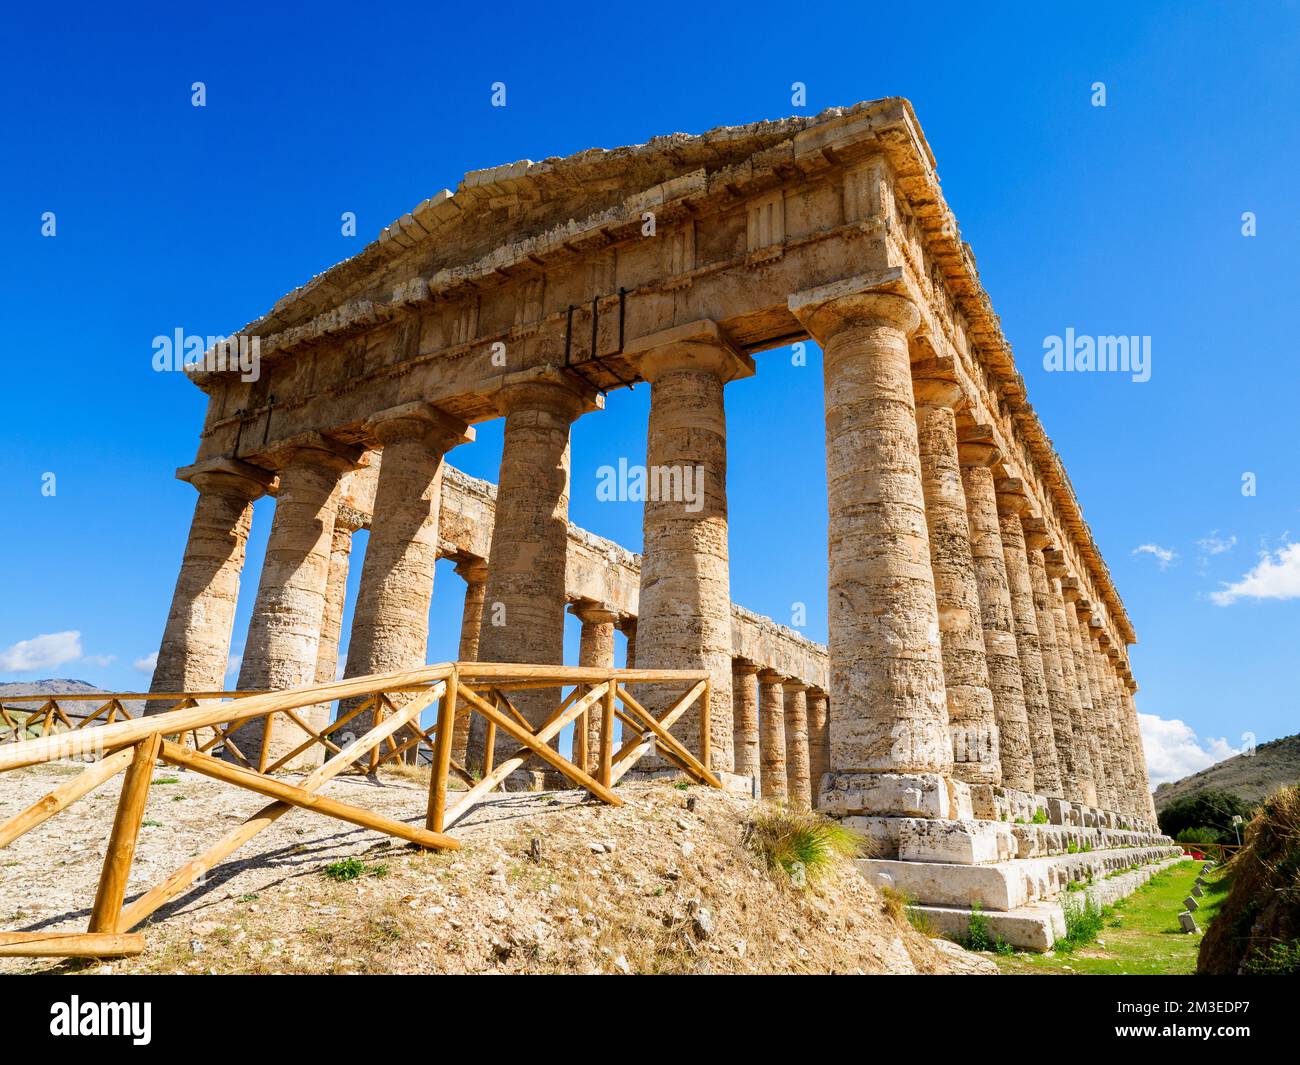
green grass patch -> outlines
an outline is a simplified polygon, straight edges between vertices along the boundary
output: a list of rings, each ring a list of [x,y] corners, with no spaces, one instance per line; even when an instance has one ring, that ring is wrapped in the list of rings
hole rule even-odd
[[[838,862],[855,857],[862,853],[865,841],[862,836],[836,821],[812,812],[774,808],[761,814],[755,820],[749,843],[771,870],[783,872],[797,886],[817,879],[832,869]]]
[[[370,866],[359,859],[352,857],[336,861],[324,867],[323,874],[328,878],[337,882],[345,882],[354,880],[366,875],[377,877],[383,877],[388,875],[389,870],[387,865],[380,863]]]
[[[1188,861],[1170,867],[1153,877],[1138,891],[1112,906],[1091,914],[1085,910],[1070,918],[1070,909],[1078,905],[1072,897],[1062,899],[1067,921],[1066,948],[1044,955],[1022,952],[1010,957],[995,952],[995,959],[1004,972],[1024,974],[1103,975],[1191,975],[1195,970],[1201,935],[1181,933],[1178,917],[1184,899],[1189,893],[1203,863]],[[1198,924],[1203,930],[1214,917],[1225,896],[1221,890],[1216,891],[1219,871],[1212,872],[1200,908],[1194,913]]]

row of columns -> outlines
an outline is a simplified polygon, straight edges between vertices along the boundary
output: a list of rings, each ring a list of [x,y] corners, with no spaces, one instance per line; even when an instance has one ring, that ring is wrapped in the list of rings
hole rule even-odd
[[[757,756],[763,792],[807,806],[825,774],[934,773],[1147,816],[1150,811],[1127,667],[1018,480],[998,474],[1001,458],[990,429],[973,423],[947,360],[911,361],[920,313],[903,295],[836,290],[793,296],[790,307],[824,350],[829,520],[830,717],[823,740],[811,736],[827,704],[784,680],[733,670],[727,529],[725,384],[754,370],[711,321],[691,322],[629,346],[652,390],[646,468],[700,479],[690,497],[654,496],[645,504],[637,660],[645,668],[704,668],[712,677],[710,757],[714,770],[751,769]],[[485,660],[554,664],[562,662],[571,424],[595,399],[559,374],[535,373],[505,385],[498,395],[505,431],[489,563],[468,582],[460,655]],[[240,688],[284,688],[315,681],[333,664],[347,554],[338,523],[339,478],[359,460],[359,450],[315,435],[287,442],[263,459],[279,476],[278,499],[239,679]],[[442,457],[473,431],[425,403],[414,403],[375,416],[369,426],[385,450],[346,666],[349,676],[424,664],[437,538]],[[200,496],[154,680],[154,691],[216,689],[222,681],[253,497],[266,489],[268,473],[232,459],[191,472]],[[613,620],[585,610],[583,659],[602,663],[611,656]],[[534,726],[555,706],[557,692],[521,692],[517,707]],[[455,739],[471,763],[482,758],[483,736],[472,731]],[[265,742],[252,721],[235,735],[240,746]],[[699,720],[688,713],[676,731],[693,740]]]
[[[832,687],[831,760],[841,793],[867,794],[864,777],[884,773],[928,773],[1101,807],[1142,819],[1154,819],[1131,694],[1135,688],[1120,649],[1111,644],[1102,619],[1083,596],[1019,479],[998,474],[1003,462],[991,429],[971,420],[950,358],[913,359],[909,339],[919,328],[921,315],[911,300],[897,293],[861,292],[832,286],[791,298],[791,308],[825,350],[827,457],[830,500],[830,648]]]

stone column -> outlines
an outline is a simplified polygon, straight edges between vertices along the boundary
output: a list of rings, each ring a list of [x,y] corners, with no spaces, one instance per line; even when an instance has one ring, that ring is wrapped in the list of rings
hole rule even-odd
[[[321,633],[316,662],[315,680],[317,684],[332,683],[337,677],[342,622],[346,604],[346,593],[354,531],[360,527],[356,515],[346,515],[341,508],[336,515],[332,536]]]
[[[951,359],[936,359],[913,366],[920,458],[930,550],[936,593],[949,724],[954,750],[953,777],[971,784],[998,784],[1001,778],[996,714],[989,679],[976,573],[958,450],[954,408],[961,398],[961,388],[952,377]]]
[[[596,603],[583,601],[574,604],[569,608],[582,623],[580,639],[579,666],[613,670],[615,663],[615,646],[614,633],[617,614]],[[580,767],[592,774],[598,770],[601,735],[601,705],[599,702],[575,723],[574,756],[573,760],[577,765],[577,729],[586,726],[587,736],[587,764]]]
[[[959,435],[959,452],[971,534],[972,555],[978,588],[989,678],[997,719],[1002,786],[1028,793],[1033,792],[1033,759],[1005,559],[1002,544],[992,467],[1001,457],[992,440],[991,430],[985,426],[964,427]]]
[[[499,407],[505,415],[505,428],[478,657],[482,662],[517,662],[560,666],[563,662],[563,623],[566,606],[570,425],[584,410],[592,409],[592,399],[559,377],[533,374],[508,382],[499,393]],[[531,725],[538,727],[559,703],[558,688],[517,692],[512,702]],[[476,714],[471,722],[470,762],[481,766],[485,720]],[[498,733],[497,760],[511,755],[518,744]],[[540,771],[530,766],[531,780],[517,779],[514,786],[541,783]]]
[[[224,690],[239,585],[253,513],[252,502],[265,491],[273,477],[265,470],[231,459],[215,459],[177,471],[178,478],[189,481],[198,492],[190,530],[150,686],[152,692],[177,693]],[[159,713],[173,708],[174,699],[146,703],[145,713]]]
[[[1138,686],[1131,673],[1126,669],[1123,679],[1124,683],[1124,696],[1140,767],[1140,777],[1143,788],[1142,802],[1143,816],[1151,823],[1157,822],[1157,815],[1149,777],[1149,768],[1145,755],[1145,750],[1140,730],[1134,697]]]
[[[1092,623],[1092,609],[1090,601],[1081,598],[1075,605],[1079,613],[1080,630],[1089,681],[1093,696],[1094,726],[1098,739],[1098,750],[1105,769],[1105,787],[1102,806],[1108,811],[1117,812],[1125,787],[1123,776],[1118,773],[1113,733],[1113,708],[1101,683],[1099,668],[1099,654]]]
[[[627,618],[619,622],[618,628],[624,633],[626,642],[625,668],[636,668],[636,652],[637,618]]]
[[[486,559],[466,558],[456,564],[455,571],[466,583],[458,652],[458,661],[472,662],[478,660],[478,651],[485,596],[488,567]]]
[[[1029,573],[1039,637],[1039,642],[1063,796],[1071,802],[1082,802],[1082,789],[1074,759],[1075,746],[1070,704],[1066,689],[1065,673],[1057,637],[1052,594],[1049,587],[1043,551],[1050,543],[1043,518],[1026,516],[1021,518],[1026,542]]]
[[[471,557],[464,557],[455,566],[455,572],[465,581],[465,589],[461,628],[457,656],[459,662],[472,662],[478,660],[478,648],[485,596],[487,569],[487,560]],[[452,759],[463,767],[467,764],[470,724],[473,715],[467,713],[458,715],[453,735]]]
[[[1089,742],[1091,706],[1085,697],[1077,671],[1074,645],[1069,624],[1069,616],[1075,614],[1071,606],[1068,611],[1061,580],[1066,574],[1063,553],[1055,548],[1044,551],[1045,568],[1048,575],[1052,609],[1065,685],[1065,694],[1070,712],[1073,749],[1071,760],[1079,786],[1079,802],[1094,808],[1097,804],[1097,792]]]
[[[759,667],[753,663],[742,659],[736,659],[733,663],[734,768],[734,772],[741,775],[747,775],[756,780],[760,780],[760,757],[758,687],[757,675]]]
[[[426,403],[415,402],[374,414],[366,423],[383,447],[370,531],[353,618],[345,676],[349,678],[422,667],[427,662],[428,622],[439,543],[439,520],[444,456],[453,446],[473,440],[473,430]],[[373,726],[374,712],[369,710],[352,719],[346,729],[359,736]],[[342,715],[356,703],[351,701],[339,707]]]
[[[324,616],[340,478],[360,457],[359,449],[342,446],[315,434],[304,434],[277,447],[267,458],[279,471],[279,489],[259,586],[248,629],[238,683],[239,690],[283,690],[314,684]],[[266,745],[268,765],[298,746],[306,736],[287,717],[279,715]],[[265,719],[258,718],[245,723],[231,736],[244,756],[256,767],[263,742]],[[323,728],[327,714],[316,706],[300,714],[311,727]],[[323,750],[315,744],[292,767],[319,763]]]
[[[644,542],[639,595],[637,649],[639,668],[706,669],[711,676],[710,729],[711,769],[729,771],[733,768],[731,613],[727,519],[725,383],[752,374],[752,361],[734,349],[711,320],[679,326],[637,341],[630,350],[642,352],[637,369],[651,384],[646,466],[651,483],[644,507]],[[698,702],[673,726],[673,733],[691,750],[698,751],[699,719]],[[672,697],[662,689],[642,688],[650,710],[662,710]],[[646,768],[665,763],[656,758]]]
[[[1022,683],[1029,725],[1034,769],[1034,793],[1051,797],[1063,797],[1056,751],[1051,708],[1049,704],[1036,616],[1021,518],[1027,511],[1028,501],[1021,480],[1002,477],[996,483],[1000,524],[1021,668]]]
[[[816,807],[820,793],[823,777],[829,770],[829,710],[827,693],[818,689],[809,689],[806,698],[807,702],[811,800]]]
[[[787,800],[788,786],[786,763],[784,715],[784,678],[779,674],[765,670],[758,674],[760,693],[760,756],[761,768],[760,791],[763,799],[784,804]]]
[[[886,815],[900,810],[876,806],[869,796],[880,791],[868,777],[883,773],[950,775],[953,762],[911,375],[908,338],[919,327],[919,312],[911,300],[895,295],[855,292],[840,284],[789,297],[790,308],[823,349],[828,489],[830,694],[835,711],[831,721],[831,787],[838,793],[833,808],[843,814]]]
[[[1101,641],[1102,649],[1101,670],[1115,713],[1114,733],[1121,772],[1124,776],[1126,788],[1122,799],[1121,810],[1133,816],[1139,816],[1138,808],[1141,786],[1138,778],[1136,754],[1127,725],[1127,715],[1118,673],[1119,653],[1112,640],[1103,632]]]
[[[787,772],[787,797],[791,808],[808,811],[812,806],[806,691],[807,686],[798,681],[790,680],[783,685],[784,695],[784,717]]]
[[[1091,610],[1086,600],[1082,600],[1076,577],[1062,578],[1062,594],[1067,604],[1066,615],[1075,661],[1078,684],[1096,796],[1095,804],[1099,808],[1109,808],[1109,780],[1102,747],[1101,722],[1101,711],[1092,681],[1089,658],[1083,636]]]

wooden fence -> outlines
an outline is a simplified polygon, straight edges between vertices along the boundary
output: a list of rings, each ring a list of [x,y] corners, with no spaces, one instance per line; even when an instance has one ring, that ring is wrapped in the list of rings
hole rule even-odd
[[[446,831],[523,765],[536,758],[608,805],[623,804],[612,787],[652,748],[701,784],[722,786],[709,768],[709,680],[706,672],[537,666],[496,663],[450,663],[279,692],[237,695],[235,701],[202,703],[229,693],[154,695],[77,695],[70,698],[104,700],[98,712],[78,726],[57,706],[70,696],[11,696],[8,702],[46,700],[54,706],[42,706],[43,735],[0,746],[0,773],[61,759],[84,757],[89,746],[99,759],[0,826],[0,849],[35,828],[121,772],[125,774],[87,932],[0,931],[0,956],[117,956],[142,952],[144,938],[131,930],[292,809],[306,809],[428,848],[457,849],[460,843]],[[272,800],[200,855],[127,903],[125,893],[154,768],[159,761],[222,781]],[[425,742],[432,750],[425,826],[421,828],[318,794],[326,781],[357,766],[369,772]],[[271,736],[276,715],[285,715],[308,735],[299,748],[269,764],[266,741],[255,764],[234,746],[230,733],[253,718],[265,718],[263,737]],[[458,718],[476,714],[486,720],[486,763],[477,775],[452,759],[452,737]],[[509,700],[511,691],[571,687],[571,692],[539,725],[531,725]],[[686,686],[657,717],[626,690],[630,684]],[[294,784],[270,775],[314,745],[324,746],[328,759]],[[296,710],[356,698],[362,701],[329,727],[314,731]],[[697,702],[701,709],[697,756],[669,731],[675,722]],[[342,748],[330,737],[368,708],[373,711],[368,731]],[[137,698],[178,702],[177,708],[131,719],[120,704]],[[552,745],[562,730],[575,723],[574,759],[564,758]],[[498,762],[494,753],[500,737],[519,744],[514,753]],[[588,716],[598,716],[597,752],[588,750]],[[467,787],[449,807],[449,779],[454,773]],[[437,721],[427,730],[420,725],[420,713],[437,702]],[[614,750],[614,720],[622,722],[624,742]],[[219,745],[225,759],[206,753]]]

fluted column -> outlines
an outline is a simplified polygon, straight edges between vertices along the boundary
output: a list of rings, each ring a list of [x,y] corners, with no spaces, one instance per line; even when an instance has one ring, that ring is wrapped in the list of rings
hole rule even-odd
[[[830,768],[829,752],[829,710],[827,693],[818,689],[809,689],[806,697],[807,701],[811,800],[815,808],[818,803],[823,778]]]
[[[1030,737],[1006,566],[1000,530],[992,466],[1001,458],[987,426],[964,427],[959,435],[959,452],[971,534],[972,555],[978,589],[989,679],[996,712],[1002,786],[1032,793],[1034,780]]]
[[[488,569],[486,559],[466,558],[456,564],[455,571],[465,583],[464,602],[462,612],[462,621],[458,649],[458,660],[468,662],[477,661],[480,634],[482,623]]]
[[[342,622],[346,604],[346,594],[354,532],[359,527],[354,516],[346,517],[341,510],[336,516],[332,537],[324,608],[315,675],[316,684],[332,683],[337,677]]]
[[[636,667],[637,618],[628,618],[620,621],[617,627],[623,632],[626,640],[625,663],[625,668],[631,669]]]
[[[570,425],[592,401],[557,376],[511,381],[498,393],[499,407],[505,415],[504,437],[478,654],[482,662],[518,662],[557,666],[562,664],[568,534]],[[517,692],[512,702],[531,725],[539,726],[558,704],[558,688]],[[479,714],[471,718],[470,762],[481,766],[485,723]],[[508,757],[518,744],[498,734],[497,758]]]
[[[1114,689],[1109,680],[1110,666],[1105,650],[1106,642],[1103,623],[1095,613],[1090,622],[1092,641],[1091,651],[1095,670],[1095,675],[1104,711],[1105,742],[1109,752],[1109,762],[1113,784],[1113,811],[1126,812],[1132,785],[1122,739],[1119,730],[1119,713]]]
[[[1091,606],[1082,598],[1076,577],[1064,577],[1062,581],[1062,593],[1067,605],[1066,614],[1075,661],[1081,703],[1096,795],[1095,806],[1104,809],[1110,808],[1110,783],[1102,741],[1102,712],[1092,679],[1087,648],[1084,638]]]
[[[1093,697],[1094,722],[1099,742],[1100,756],[1105,767],[1106,782],[1103,805],[1104,809],[1114,812],[1118,810],[1126,785],[1117,763],[1113,729],[1113,707],[1102,684],[1099,666],[1099,651],[1093,624],[1092,606],[1089,600],[1081,599],[1075,604],[1079,614],[1080,629],[1089,679]]]
[[[1062,789],[1064,797],[1072,802],[1082,802],[1082,788],[1074,758],[1075,747],[1070,702],[1067,693],[1061,649],[1058,643],[1052,596],[1048,581],[1043,550],[1051,543],[1042,518],[1024,516],[1022,520],[1027,551],[1028,565],[1039,638],[1040,649]]]
[[[760,758],[761,768],[760,791],[763,799],[785,804],[788,794],[785,741],[783,676],[764,669],[758,676],[760,695]]]
[[[235,460],[217,459],[178,471],[178,476],[190,482],[199,493],[149,691],[173,693],[224,690],[233,624],[253,511],[252,502],[265,491],[272,478],[268,472]],[[145,713],[162,713],[175,705],[172,699],[146,703]]]
[[[752,360],[736,351],[713,323],[704,320],[638,340],[632,349],[641,352],[638,370],[651,384],[646,466],[652,486],[644,505],[644,542],[639,595],[637,649],[640,668],[703,669],[711,674],[710,725],[710,759],[713,770],[733,769],[731,613],[727,516],[725,383],[752,374]],[[698,750],[700,719],[698,702],[675,725],[673,731],[691,750]],[[650,710],[662,709],[671,697],[659,688],[641,688]],[[646,760],[649,767],[665,763]]]
[[[1021,518],[1027,512],[1028,502],[1022,483],[1018,479],[1002,478],[996,484],[1002,538],[1020,660],[1022,684],[1029,724],[1034,768],[1034,793],[1058,798],[1063,795],[1057,758],[1051,708],[1049,704],[1036,615]]]
[[[913,367],[920,457],[928,533],[936,595],[949,724],[954,754],[953,777],[974,784],[997,784],[1001,781],[996,714],[989,678],[975,566],[958,447],[954,408],[961,398],[961,388],[952,377],[951,359],[936,359]]]
[[[760,776],[759,707],[757,672],[759,667],[753,663],[742,659],[736,659],[733,663],[734,768],[735,772],[758,780]]]
[[[439,543],[439,521],[444,455],[453,447],[473,439],[473,430],[425,403],[411,403],[373,415],[367,423],[383,447],[368,543],[364,557],[344,676],[350,678],[424,666],[427,659],[428,623]],[[348,728],[359,735],[370,728],[375,714],[368,709],[353,719]],[[354,704],[344,703],[339,712],[344,713]]]
[[[1123,678],[1124,686],[1124,698],[1129,716],[1130,724],[1139,760],[1140,776],[1143,788],[1142,802],[1143,816],[1150,822],[1155,823],[1158,819],[1150,784],[1149,771],[1134,698],[1138,686],[1130,671],[1126,668]]]
[[[614,633],[617,614],[596,603],[584,602],[573,603],[570,609],[581,622],[579,666],[613,670],[615,663],[615,644]],[[575,724],[573,761],[577,764],[578,729],[585,727],[587,738],[587,760],[583,770],[594,773],[598,769],[601,734],[601,709],[598,703],[581,716]]]
[[[843,292],[842,286],[832,285],[790,297],[789,306],[823,349],[828,492],[830,693],[834,710],[831,722],[831,785],[840,793],[839,806],[848,814],[849,796],[868,794],[857,786],[863,773],[951,773],[953,764],[933,572],[930,553],[909,356],[909,337],[919,327],[919,313],[912,301],[895,295]],[[883,814],[891,811],[863,808],[864,813]]]
[[[1102,669],[1115,711],[1115,734],[1121,769],[1125,777],[1126,789],[1120,809],[1134,817],[1140,816],[1139,805],[1141,786],[1138,776],[1138,761],[1127,722],[1127,708],[1123,696],[1123,690],[1118,673],[1120,656],[1118,649],[1107,635],[1103,634],[1102,647]]]
[[[354,467],[360,452],[311,434],[285,443],[267,458],[279,471],[279,487],[258,590],[248,629],[238,684],[239,690],[281,690],[307,685],[315,681],[341,475]],[[236,730],[231,738],[246,758],[256,766],[263,746],[270,764],[299,745],[306,738],[300,729],[282,714],[275,719],[271,736],[263,744],[264,718],[251,719]],[[312,728],[325,725],[325,708],[313,708],[300,714]],[[313,745],[299,761],[304,765],[319,761],[322,749]]]
[[[1094,808],[1097,804],[1097,792],[1088,735],[1091,709],[1090,702],[1085,703],[1080,679],[1077,672],[1075,654],[1061,579],[1066,573],[1062,551],[1048,548],[1044,553],[1045,568],[1048,576],[1051,604],[1064,680],[1066,700],[1069,708],[1073,749],[1071,759],[1079,786],[1079,802]],[[1075,613],[1070,606],[1069,615]]]
[[[793,809],[807,810],[812,808],[806,691],[808,686],[791,679],[784,684],[784,714],[788,801]]]

